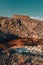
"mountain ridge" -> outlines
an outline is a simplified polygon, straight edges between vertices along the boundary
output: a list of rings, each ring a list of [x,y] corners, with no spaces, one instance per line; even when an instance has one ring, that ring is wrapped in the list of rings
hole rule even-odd
[[[12,36],[7,36],[7,35],[12,34],[15,37],[14,35],[16,35],[16,36],[21,37],[19,39],[15,40],[15,39],[11,40],[12,42],[10,42],[8,41],[8,45],[9,45],[9,43],[11,43],[12,44],[12,42],[13,42],[14,45],[14,42],[16,42],[16,41],[20,41],[20,43],[25,43],[26,42],[26,44],[28,43],[30,45],[31,44],[32,45],[32,44],[38,45],[38,44],[43,44],[43,21],[35,20],[30,18],[30,17],[27,16],[24,16],[24,15],[14,15],[12,18],[8,18],[8,17],[0,17],[0,31],[2,31],[3,33],[0,33],[1,36],[0,36],[0,40],[1,40],[1,38],[2,38],[2,42],[4,40],[12,39]],[[22,39],[24,40],[24,42],[22,42]],[[3,43],[0,41],[0,44],[2,43],[3,44],[4,42]],[[27,42],[25,41],[27,39]],[[25,39],[23,39],[24,37]],[[30,40],[28,40],[29,38]],[[29,43],[29,41],[31,42]],[[15,40],[15,41],[12,40]],[[6,35],[6,34],[8,34]],[[7,44],[7,42],[6,43]],[[36,42],[38,42],[36,43]],[[3,33],[4,33],[4,34]],[[3,37],[3,38],[2,37]],[[32,41],[31,41],[32,40]],[[17,44],[17,43],[16,44]],[[19,44],[19,43],[18,43]],[[6,46],[6,45],[5,45]],[[9,46],[8,47],[9,47]]]

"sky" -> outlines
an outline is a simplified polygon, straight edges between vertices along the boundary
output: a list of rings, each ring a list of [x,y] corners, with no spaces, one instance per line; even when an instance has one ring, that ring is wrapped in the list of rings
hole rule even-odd
[[[0,16],[12,17],[13,15],[18,14],[31,16],[36,17],[42,17],[43,19],[43,0],[0,0]]]

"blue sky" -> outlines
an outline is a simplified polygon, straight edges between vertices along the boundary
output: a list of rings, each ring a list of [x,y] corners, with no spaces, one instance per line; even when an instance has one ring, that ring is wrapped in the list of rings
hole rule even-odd
[[[43,17],[43,0],[0,0],[0,16],[5,16],[10,17],[14,15],[15,14],[19,14],[31,16],[39,17]]]

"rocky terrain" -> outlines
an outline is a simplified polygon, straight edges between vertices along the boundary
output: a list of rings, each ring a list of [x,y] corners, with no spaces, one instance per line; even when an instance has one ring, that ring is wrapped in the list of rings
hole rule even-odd
[[[4,32],[4,33],[11,34],[15,34],[21,37],[36,38],[41,39],[43,38],[43,21],[36,20],[29,18],[31,17],[19,15],[15,15],[11,18],[4,17],[0,17],[0,30]]]
[[[43,65],[43,51],[42,50],[43,48],[41,48],[39,49],[40,46],[36,46],[32,47],[33,46],[28,46],[28,49],[27,47],[25,48],[15,48],[17,49],[12,48],[8,49],[5,51],[1,51],[0,56],[0,65]],[[36,49],[35,50],[35,48],[36,48]]]
[[[11,18],[5,17],[0,17],[0,65],[43,65],[43,21],[35,20],[36,19],[31,19],[30,17],[22,15],[15,15]]]

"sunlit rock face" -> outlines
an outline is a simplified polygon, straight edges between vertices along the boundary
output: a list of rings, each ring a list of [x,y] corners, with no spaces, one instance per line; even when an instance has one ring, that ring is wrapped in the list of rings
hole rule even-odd
[[[6,47],[8,47],[13,45],[14,43],[14,45],[19,47],[28,45],[32,45],[43,44],[43,21],[35,20],[30,18],[30,17],[22,15],[16,15],[12,16],[12,18],[4,17],[0,17],[0,45],[3,47],[8,46]],[[2,42],[2,41],[6,41],[7,42]],[[19,39],[17,39],[18,36]],[[17,37],[14,36],[16,35]],[[16,40],[14,39],[16,38]],[[24,38],[26,39],[23,39]],[[23,40],[24,40],[24,41],[23,42]],[[7,44],[7,45],[6,46],[6,44]],[[3,45],[4,45],[5,46],[3,46]]]
[[[15,15],[12,17],[16,22],[17,26],[16,31],[19,32],[19,31],[21,32],[17,34],[22,37],[28,37],[36,39],[34,40],[38,39],[43,38],[43,22],[41,21],[36,20],[29,18],[31,17],[19,15]],[[17,30],[17,28],[18,28],[18,29]]]
[[[0,30],[1,30],[6,33],[10,33],[15,34],[21,37],[23,37],[34,38],[34,40],[41,39],[43,38],[43,21],[36,20],[29,18],[31,17],[20,15],[15,15],[11,18],[5,17],[0,17]]]

